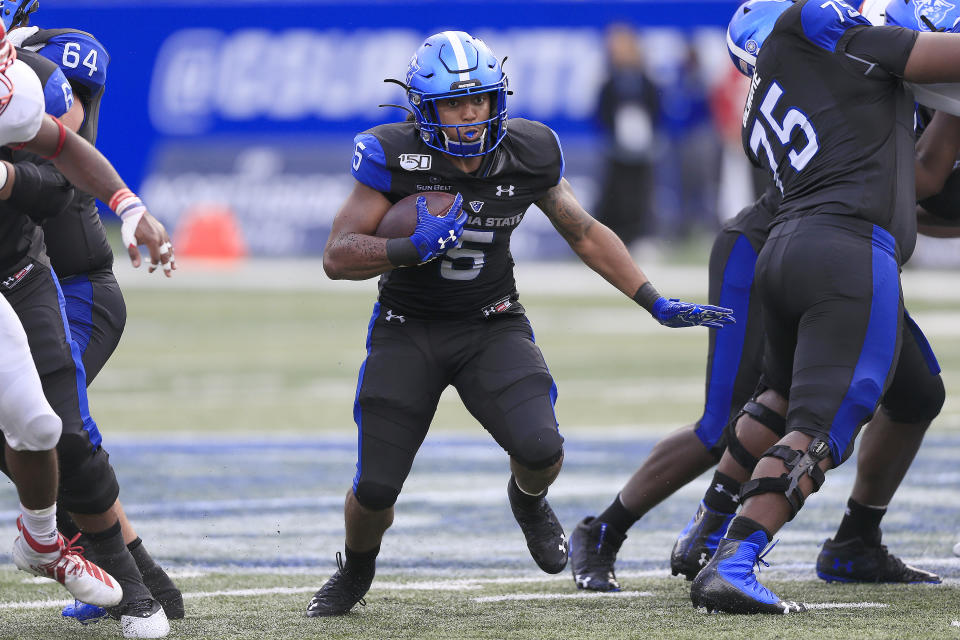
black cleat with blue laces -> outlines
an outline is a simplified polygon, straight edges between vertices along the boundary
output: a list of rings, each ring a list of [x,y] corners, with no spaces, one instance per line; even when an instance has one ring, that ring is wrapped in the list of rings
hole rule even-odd
[[[621,591],[614,572],[616,556],[626,536],[591,515],[579,523],[570,536],[570,563],[575,583],[578,589],[582,589],[606,592]]]
[[[701,499],[697,512],[682,531],[673,548],[670,561],[672,575],[684,575],[687,580],[693,580],[702,568],[709,562],[735,514],[718,512],[709,509]]]

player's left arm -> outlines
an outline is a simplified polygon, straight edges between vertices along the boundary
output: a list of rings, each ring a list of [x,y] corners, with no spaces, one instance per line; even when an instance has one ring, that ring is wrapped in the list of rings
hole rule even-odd
[[[698,305],[665,298],[659,295],[644,273],[633,260],[624,244],[614,232],[588,214],[580,204],[567,180],[562,178],[560,183],[553,187],[536,203],[582,261],[620,291],[648,310],[662,325],[674,327],[703,325],[717,328],[733,321],[732,310],[706,305]]]
[[[147,210],[140,199],[128,189],[113,166],[98,150],[77,134],[49,115],[45,115],[38,132],[34,138],[23,144],[23,148],[50,159],[54,164],[74,186],[109,204],[123,222],[122,234],[133,266],[138,267],[141,262],[138,244],[147,245],[151,258],[150,272],[162,264],[168,278],[176,267],[170,240],[166,230]]]
[[[613,231],[586,212],[576,197],[568,181],[564,178],[547,192],[536,204],[542,210],[553,225],[582,261],[620,291],[629,297],[649,280],[643,272],[635,263],[623,243]]]

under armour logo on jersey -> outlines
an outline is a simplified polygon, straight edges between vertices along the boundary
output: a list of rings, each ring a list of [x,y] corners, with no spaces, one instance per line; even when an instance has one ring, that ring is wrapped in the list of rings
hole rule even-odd
[[[514,196],[514,185],[510,185],[506,187],[502,186],[503,185],[498,185],[496,189],[497,189],[496,194],[498,196],[506,195],[507,196]]]
[[[440,250],[445,250],[447,242],[456,242],[457,238],[453,230],[450,230],[448,238],[442,238],[438,239],[438,242]]]
[[[28,275],[35,265],[30,263],[20,270],[3,280],[2,284],[5,289],[13,289],[22,279]]]
[[[405,317],[402,315],[398,315],[393,313],[392,309],[388,309],[385,318],[386,321],[389,322],[393,320],[398,320],[401,324],[405,323]]]
[[[469,205],[475,213],[479,213],[485,203],[481,201],[469,201]]]

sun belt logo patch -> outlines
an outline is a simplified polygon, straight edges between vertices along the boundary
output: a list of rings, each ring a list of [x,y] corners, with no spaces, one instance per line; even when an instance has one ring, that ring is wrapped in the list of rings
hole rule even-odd
[[[475,213],[479,213],[485,203],[481,201],[469,201],[469,205]]]
[[[426,170],[430,170],[432,165],[432,156],[428,154],[403,154],[399,156],[400,164],[401,168],[408,171]]]

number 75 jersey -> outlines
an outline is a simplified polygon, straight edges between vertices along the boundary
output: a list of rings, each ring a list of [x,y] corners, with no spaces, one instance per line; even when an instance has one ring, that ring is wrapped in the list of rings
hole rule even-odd
[[[902,262],[912,253],[916,235],[915,213],[913,99],[900,80],[918,34],[898,27],[873,26],[844,0],[800,0],[782,14],[761,48],[744,108],[742,137],[745,150],[752,163],[768,168],[783,196],[775,222],[813,214],[854,216],[885,228],[897,240]]]

